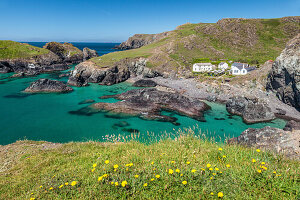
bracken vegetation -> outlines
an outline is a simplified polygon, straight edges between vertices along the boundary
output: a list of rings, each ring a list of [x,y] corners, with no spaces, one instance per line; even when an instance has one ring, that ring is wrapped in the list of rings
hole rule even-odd
[[[0,175],[0,199],[131,199],[297,199],[299,195],[299,162],[285,159],[281,156],[257,149],[252,149],[236,145],[227,145],[211,141],[202,136],[195,136],[193,130],[187,128],[185,131],[181,131],[175,139],[164,139],[159,142],[145,144],[137,141],[100,143],[96,142],[57,144],[51,144],[43,142],[21,141],[6,147],[4,157],[2,148],[1,163],[5,166],[9,166],[5,171],[3,166]]]

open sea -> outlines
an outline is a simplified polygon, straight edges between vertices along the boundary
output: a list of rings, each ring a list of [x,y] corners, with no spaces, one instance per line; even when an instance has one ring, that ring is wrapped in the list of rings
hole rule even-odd
[[[242,118],[238,116],[231,116],[226,110],[225,105],[214,103],[207,103],[213,108],[205,113],[206,122],[200,122],[193,119],[170,112],[162,112],[165,114],[178,118],[179,126],[168,122],[164,122],[144,120],[136,117],[108,116],[104,113],[99,113],[89,116],[71,114],[70,111],[75,111],[90,104],[79,104],[80,102],[91,98],[97,102],[115,102],[118,100],[112,99],[99,99],[98,97],[105,95],[109,95],[121,93],[134,88],[128,83],[122,83],[110,86],[103,86],[96,84],[92,84],[87,87],[73,87],[74,91],[70,93],[60,94],[27,94],[22,92],[32,82],[40,78],[48,78],[68,82],[66,77],[59,77],[62,72],[55,72],[46,74],[42,74],[35,77],[19,78],[8,78],[13,74],[0,74],[0,144],[3,145],[24,139],[33,140],[44,140],[52,142],[86,141],[91,140],[102,141],[110,135],[115,135],[130,136],[133,131],[140,132],[140,138],[146,141],[148,137],[156,137],[158,138],[166,133],[174,133],[185,128],[195,127],[208,135],[208,137],[213,137],[218,140],[222,140],[227,137],[235,137],[248,128],[261,128],[268,125],[274,127],[283,128],[286,123],[284,120],[278,119],[268,123],[260,123],[249,125],[243,123]],[[80,49],[87,47],[94,49],[101,55],[115,51],[111,48],[118,44],[112,43],[72,43]],[[41,47],[46,43],[40,42],[30,42],[31,45]]]

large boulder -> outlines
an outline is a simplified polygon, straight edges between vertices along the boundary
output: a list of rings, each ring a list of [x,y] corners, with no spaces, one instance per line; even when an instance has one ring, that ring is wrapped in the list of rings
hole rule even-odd
[[[30,86],[25,89],[25,92],[33,93],[46,92],[56,92],[54,93],[61,92],[69,92],[73,91],[73,89],[62,82],[61,81],[46,79],[39,79],[36,81],[31,83]]]
[[[253,123],[269,121],[275,119],[275,116],[271,109],[266,103],[255,98],[237,97],[232,97],[227,101],[226,106],[227,111],[231,114],[237,115],[241,116],[246,123]]]
[[[90,48],[85,47],[83,50],[83,61],[85,61],[89,59],[94,57],[98,57],[99,56],[96,50],[88,49]]]
[[[300,159],[299,155],[300,151],[300,130],[291,132],[276,128],[272,128],[268,126],[261,129],[256,129],[250,128],[242,132],[240,136],[233,138],[228,141],[229,144],[235,143],[252,147],[252,146],[257,148],[269,150],[274,151],[272,152],[282,153],[291,158]]]
[[[137,81],[135,82],[134,82],[132,86],[137,87],[153,87],[157,86],[157,83],[155,81],[151,80],[148,80],[142,79]]]
[[[287,131],[300,130],[300,122],[298,121],[290,120],[290,122],[289,120],[283,130]]]
[[[289,42],[286,47],[282,52],[280,56],[275,61],[269,74],[266,88],[269,90],[274,91],[279,99],[285,103],[294,107],[300,111],[300,34],[299,34]]]

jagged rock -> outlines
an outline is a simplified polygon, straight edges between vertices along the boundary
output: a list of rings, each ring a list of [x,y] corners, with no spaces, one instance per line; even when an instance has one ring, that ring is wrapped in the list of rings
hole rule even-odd
[[[84,104],[94,103],[96,101],[92,99],[88,99],[83,101],[82,101],[78,103],[79,105]]]
[[[73,89],[65,84],[63,82],[54,80],[46,79],[40,79],[36,81],[31,83],[31,85],[25,89],[25,92],[35,93],[42,92],[69,92],[73,91]]]
[[[281,55],[277,58],[272,67],[272,69],[268,77],[267,87],[266,88],[275,92],[278,98],[285,103],[294,107],[300,111],[300,34],[299,34],[289,42],[286,47],[282,52]]]
[[[289,120],[283,130],[287,131],[300,130],[300,122],[294,121],[295,120],[290,120],[290,122]]]
[[[227,142],[231,144],[236,143],[243,145],[252,146],[257,148],[270,150],[278,153],[282,153],[291,158],[299,159],[300,147],[299,148],[300,142],[300,131],[296,131],[292,132],[281,130],[283,129],[273,128],[268,126],[261,129],[256,129],[250,128],[242,132],[240,136],[231,139]]]
[[[155,81],[142,79],[140,80],[139,80],[135,82],[134,82],[132,86],[137,87],[155,87],[157,84]]]
[[[83,61],[85,61],[89,59],[94,57],[98,57],[99,56],[97,52],[95,51],[97,50],[88,49],[90,48],[85,47],[83,50]]]
[[[228,100],[226,104],[226,108],[229,113],[241,116],[246,123],[254,123],[268,121],[275,119],[275,116],[270,107],[268,107],[266,103],[257,99],[252,98],[252,99],[244,97],[233,97]]]
[[[60,79],[62,77],[69,77],[70,75],[70,73],[63,73],[59,75]]]

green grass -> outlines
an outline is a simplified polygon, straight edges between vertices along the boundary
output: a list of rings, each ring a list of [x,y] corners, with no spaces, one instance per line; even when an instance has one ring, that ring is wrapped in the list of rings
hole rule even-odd
[[[50,52],[46,49],[36,47],[26,44],[16,42],[7,40],[0,40],[0,59],[6,59],[25,58],[30,58],[35,56],[49,53]]]
[[[64,144],[59,147],[46,149],[42,146],[42,142],[20,141],[13,145],[7,152],[15,161],[9,170],[0,173],[0,199],[28,199],[32,198],[39,199],[218,199],[217,194],[223,192],[223,199],[297,199],[299,195],[299,162],[285,159],[281,156],[236,145],[229,145],[219,144],[194,136],[193,131],[188,130],[174,139],[165,139],[159,142],[148,144],[132,141],[121,143],[101,143],[93,142]],[[72,181],[76,181],[76,185],[70,186]],[[120,185],[124,181],[128,182],[124,186]],[[108,164],[104,164],[106,160],[110,160]],[[265,170],[259,166],[266,166]],[[254,164],[251,159],[257,160]],[[10,158],[6,156],[1,159]],[[176,172],[177,168],[181,172]],[[257,170],[262,170],[260,174]],[[119,183],[117,187],[115,181]]]

